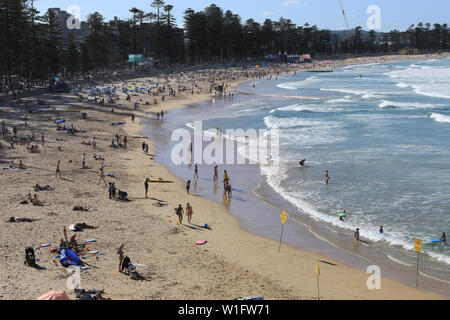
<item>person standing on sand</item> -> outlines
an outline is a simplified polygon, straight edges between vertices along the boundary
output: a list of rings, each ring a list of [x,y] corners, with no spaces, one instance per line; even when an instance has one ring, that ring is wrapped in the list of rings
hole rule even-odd
[[[109,183],[108,187],[109,199],[112,199],[113,197],[113,184],[111,183]]]
[[[187,202],[186,211],[186,212],[188,219],[189,224],[191,224],[192,217],[193,211],[193,210],[190,204],[188,203]]]
[[[122,263],[124,258],[124,254],[123,250],[124,246],[123,243],[117,251],[118,256],[119,254],[119,272],[121,272]]]
[[[43,148],[45,145],[45,140],[44,133],[42,133],[42,144]]]
[[[56,171],[56,177],[57,179],[59,174],[59,178],[62,179],[61,177],[60,162],[62,161],[58,161]]]
[[[100,172],[98,186],[102,180],[103,181],[105,185],[105,186],[109,186],[108,185],[105,179],[104,170],[103,168],[100,168]]]
[[[86,167],[86,154],[83,154],[82,157],[82,169],[85,169]]]
[[[182,224],[183,217],[184,211],[181,204],[180,204],[176,211],[177,215],[179,219],[179,223]]]
[[[355,241],[360,241],[360,230],[361,229],[357,228],[355,233],[354,236]]]
[[[149,183],[150,179],[148,177],[145,181],[144,185],[145,187],[145,197],[146,199],[148,198],[147,194],[148,196]]]
[[[213,180],[216,185],[218,181],[218,175],[219,175],[218,171],[218,167],[217,164],[214,168],[214,171]]]
[[[191,181],[190,180],[186,183],[186,188],[188,196],[190,193],[190,187]]]

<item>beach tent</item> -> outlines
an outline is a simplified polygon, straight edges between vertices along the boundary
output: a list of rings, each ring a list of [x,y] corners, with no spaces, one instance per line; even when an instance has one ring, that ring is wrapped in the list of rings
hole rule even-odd
[[[60,261],[61,265],[65,267],[69,267],[71,265],[75,265],[77,266],[82,265],[82,262],[75,252],[74,252],[71,250],[67,249],[63,249],[61,252],[61,257]]]
[[[38,300],[70,300],[70,299],[64,291],[51,291],[39,297]]]

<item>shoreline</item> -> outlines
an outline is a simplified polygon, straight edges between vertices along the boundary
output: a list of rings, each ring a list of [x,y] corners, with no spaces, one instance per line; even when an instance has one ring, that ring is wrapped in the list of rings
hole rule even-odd
[[[62,236],[62,227],[83,220],[91,225],[98,225],[98,229],[86,231],[79,235],[82,239],[97,238],[97,244],[92,247],[105,253],[104,257],[87,257],[87,261],[96,267],[83,272],[83,288],[104,288],[112,299],[194,299],[230,299],[242,296],[263,296],[267,299],[284,300],[315,299],[316,289],[314,267],[323,259],[338,265],[321,264],[321,299],[337,300],[342,299],[443,299],[442,296],[401,284],[397,281],[382,277],[383,289],[371,291],[366,288],[368,274],[341,264],[320,254],[301,251],[285,244],[281,253],[277,252],[278,242],[249,233],[241,228],[240,221],[233,217],[222,205],[203,198],[186,195],[184,183],[170,172],[168,168],[143,154],[140,149],[143,138],[130,138],[128,150],[115,152],[106,146],[115,132],[132,137],[138,136],[142,129],[142,121],[155,113],[148,110],[136,112],[135,124],[129,120],[129,114],[134,113],[131,103],[115,107],[114,113],[101,106],[76,101],[74,97],[59,95],[52,97],[46,96],[52,107],[48,109],[36,106],[31,124],[38,124],[36,131],[45,131],[49,144],[38,157],[19,150],[2,150],[6,159],[24,159],[29,168],[24,172],[2,172],[0,179],[3,184],[11,186],[0,197],[7,207],[0,219],[6,220],[11,216],[24,214],[23,207],[17,204],[37,178],[40,184],[50,183],[56,187],[57,193],[39,194],[46,206],[42,208],[27,207],[26,215],[44,219],[31,225],[21,224],[6,224],[1,236],[2,244],[0,248],[2,266],[1,279],[5,289],[0,295],[0,299],[34,299],[49,290],[66,290],[66,270],[52,264],[52,254],[43,250],[37,257],[46,270],[36,271],[23,266],[23,247],[32,242],[36,245],[47,241],[56,244]],[[90,139],[95,135],[98,140],[98,152],[106,157],[106,171],[115,173],[118,187],[127,191],[132,203],[123,203],[107,199],[107,191],[96,184],[98,163],[92,170],[85,171],[78,169],[82,152],[89,152],[88,164],[92,169],[92,148],[80,145],[81,138]],[[150,266],[139,270],[151,283],[132,280],[117,272],[117,257],[115,253],[120,244],[125,244],[125,250],[133,262]],[[48,120],[49,115],[55,118],[63,115],[67,119],[86,129],[87,133],[76,137],[64,136],[65,141],[58,141],[53,122]],[[175,226],[173,210],[180,202],[184,206],[189,201],[194,209],[194,225]],[[208,94],[187,98],[171,99],[157,109],[171,110],[211,98]],[[142,198],[144,177],[171,179],[175,182],[170,185],[151,185],[149,194],[152,199]],[[55,157],[63,159],[63,176],[67,176],[66,180],[54,180]],[[96,207],[97,211],[78,215],[70,208],[78,203]],[[65,111],[76,109],[88,110],[88,121],[80,121],[78,113]],[[10,113],[1,118],[17,123],[22,121],[19,115]],[[122,119],[127,124],[118,128],[112,128],[109,123]],[[165,199],[169,205],[162,207],[153,206],[156,199]],[[210,223],[212,230],[201,229],[204,220]],[[194,245],[197,240],[208,240],[204,247]],[[150,141],[150,154],[154,154],[154,143]],[[57,145],[62,145],[62,152],[57,152]],[[250,80],[243,79],[233,84]],[[19,131],[30,129],[21,127]]]
[[[186,108],[184,107],[195,105],[195,102],[189,101],[191,102],[184,103],[184,104],[179,107],[181,108]],[[404,59],[396,60],[392,61],[393,63],[394,61],[413,60],[417,60],[417,57],[413,57],[415,58],[408,59]],[[250,232],[243,229],[242,228],[241,221],[237,220],[239,221],[239,228],[241,228],[243,232]],[[424,59],[435,58],[434,56],[432,57],[426,56],[418,59]],[[251,82],[251,80],[243,80],[238,83],[248,82]],[[391,61],[381,61],[383,62],[377,62],[375,63],[391,62]],[[175,175],[171,170],[171,174]],[[298,250],[299,249],[293,248],[294,250]],[[354,64],[360,64],[358,63],[351,63]],[[179,180],[181,179],[177,176],[177,177]],[[210,199],[209,201],[215,201]],[[350,64],[345,64],[348,65],[352,65]],[[229,210],[227,210],[230,214]],[[338,250],[342,250],[344,249],[340,249]],[[252,191],[253,193],[253,190],[249,190]]]

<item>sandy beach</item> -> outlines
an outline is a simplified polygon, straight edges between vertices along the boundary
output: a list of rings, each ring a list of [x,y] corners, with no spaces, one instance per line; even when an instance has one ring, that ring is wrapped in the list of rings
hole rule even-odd
[[[404,285],[397,281],[382,277],[382,290],[369,290],[365,284],[370,275],[319,254],[301,251],[286,245],[278,252],[278,242],[251,234],[241,229],[240,224],[221,204],[185,192],[185,182],[178,179],[164,166],[154,160],[155,152],[152,141],[140,136],[144,119],[156,118],[156,112],[163,110],[170,116],[170,110],[211,99],[210,85],[226,83],[228,93],[240,82],[282,73],[335,68],[345,65],[445,57],[450,54],[437,55],[369,57],[276,68],[267,67],[245,73],[242,69],[215,70],[213,79],[208,71],[145,78],[127,81],[130,88],[165,84],[159,92],[131,94],[128,102],[125,94],[119,93],[114,105],[95,103],[91,97],[87,100],[73,94],[46,94],[32,95],[13,105],[0,107],[0,118],[11,132],[16,127],[18,137],[36,136],[30,145],[38,145],[40,153],[30,153],[26,144],[14,143],[14,149],[2,138],[0,153],[0,182],[3,186],[0,198],[4,208],[0,215],[0,263],[3,267],[0,273],[0,300],[35,299],[50,290],[64,290],[72,300],[76,296],[67,286],[68,273],[50,249],[58,247],[66,227],[69,239],[74,233],[68,229],[71,224],[84,223],[95,228],[75,233],[77,243],[96,239],[79,253],[88,268],[81,271],[81,286],[86,289],[104,289],[106,298],[117,300],[214,300],[263,295],[266,300],[317,300],[315,266],[320,265],[320,299],[394,300],[444,299],[439,295]],[[128,192],[129,203],[110,198],[104,182],[99,180],[101,161],[94,159],[94,154],[104,158],[104,173],[115,175],[106,178],[106,182],[115,182],[116,188]],[[119,272],[119,259],[116,251],[121,245],[140,275],[139,281]],[[187,203],[191,204],[194,211],[192,224],[177,225],[174,210],[181,203],[185,209]],[[40,268],[34,269],[24,265],[24,249],[29,246],[37,248],[42,244],[51,244],[35,252]],[[80,130],[73,135],[57,130],[56,120],[62,120]],[[149,198],[145,199],[144,182],[146,178],[174,181],[170,184],[150,183]],[[111,140],[117,135],[128,140],[126,148],[111,149]],[[21,204],[29,194],[36,195],[43,205]],[[8,223],[9,217],[37,219],[33,222]],[[33,188],[36,184],[53,187],[51,191],[34,192]],[[17,166],[21,160],[26,170],[8,168],[11,161]],[[143,154],[141,146],[144,141],[149,143],[149,155]],[[61,161],[61,179],[55,177],[57,161]],[[86,212],[73,211],[76,206],[88,208]],[[79,96],[87,98],[89,93],[84,87]],[[95,138],[97,146],[82,144]],[[86,155],[86,168],[82,168],[82,154]],[[208,242],[202,246],[195,245],[200,239]],[[169,87],[178,93],[171,97]],[[123,82],[115,83],[119,92]],[[138,111],[133,107],[137,101],[139,105]],[[206,221],[211,229],[203,228]],[[44,133],[45,145],[40,141]]]

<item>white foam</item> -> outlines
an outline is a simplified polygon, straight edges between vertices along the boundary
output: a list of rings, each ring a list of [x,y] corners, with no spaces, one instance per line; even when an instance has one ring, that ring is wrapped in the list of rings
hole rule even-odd
[[[449,123],[450,123],[450,117],[449,115],[445,115],[437,113],[432,113],[430,116],[431,119],[433,119],[438,122]]]
[[[419,68],[409,68],[401,70],[398,70],[387,73],[388,76],[398,82],[397,86],[402,87],[410,87],[414,89],[415,93],[422,95],[433,97],[450,99],[450,68],[446,67],[437,67],[423,66]]]
[[[383,97],[381,94],[373,91],[365,90],[356,90],[341,88],[322,88],[319,90],[324,91],[338,92],[361,96],[364,99],[379,98]]]
[[[414,108],[412,109],[419,108],[424,108],[429,109],[437,107],[442,105],[440,105],[426,104],[414,102],[396,102],[385,100],[383,100],[378,106],[381,108],[391,107],[404,108]]]

